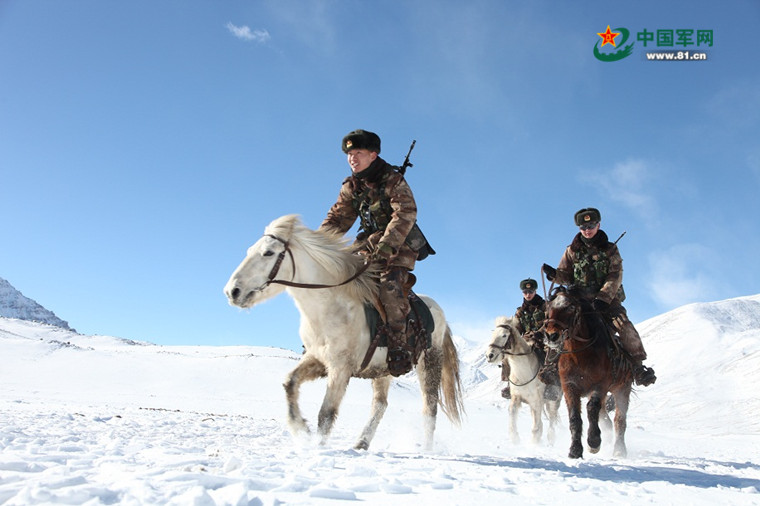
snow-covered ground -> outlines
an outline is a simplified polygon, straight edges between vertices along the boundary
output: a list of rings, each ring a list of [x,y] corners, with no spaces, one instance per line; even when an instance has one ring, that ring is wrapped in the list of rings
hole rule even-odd
[[[659,379],[655,385],[636,392],[629,415],[627,459],[613,459],[607,433],[600,453],[577,461],[567,458],[569,439],[565,406],[556,446],[528,444],[530,417],[525,407],[519,421],[524,443],[511,445],[506,429],[506,401],[500,398],[499,370],[481,360],[489,336],[468,336],[481,342],[458,341],[466,386],[466,418],[461,430],[440,416],[434,451],[421,452],[420,399],[413,375],[393,385],[389,408],[369,451],[350,449],[369,413],[370,382],[352,381],[332,438],[325,447],[310,440],[294,440],[287,431],[282,380],[300,356],[287,350],[256,347],[164,347],[100,336],[85,336],[55,327],[0,317],[0,504],[267,504],[331,504],[354,501],[371,504],[560,504],[564,506],[598,504],[760,504],[760,403],[756,383],[760,378],[760,295],[712,303],[688,305],[638,325]],[[314,423],[325,385],[320,381],[305,385],[302,395],[303,410]],[[266,317],[264,308],[251,317]]]

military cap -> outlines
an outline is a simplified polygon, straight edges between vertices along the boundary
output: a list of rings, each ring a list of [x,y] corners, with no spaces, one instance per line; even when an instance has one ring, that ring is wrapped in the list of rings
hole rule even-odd
[[[342,141],[342,151],[347,154],[350,149],[366,149],[373,152],[380,153],[381,142],[379,136],[375,133],[359,129],[351,132],[344,137]]]
[[[537,281],[533,279],[529,278],[521,281],[519,286],[521,290],[536,290],[537,286]]]
[[[597,208],[584,208],[580,210],[575,213],[574,218],[576,226],[579,226],[588,223],[597,223],[601,221],[601,217],[600,213]]]

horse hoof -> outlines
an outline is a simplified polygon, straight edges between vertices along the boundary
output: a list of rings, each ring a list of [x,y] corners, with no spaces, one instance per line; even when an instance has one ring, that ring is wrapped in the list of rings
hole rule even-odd
[[[570,459],[571,458],[575,459],[579,458],[582,458],[583,454],[583,450],[582,447],[580,447],[572,446],[568,455]]]
[[[590,447],[589,450],[589,452],[593,454],[597,454],[599,452],[600,448],[601,447]]]
[[[368,442],[364,440],[360,440],[355,444],[354,449],[357,450],[368,450],[369,446]]]

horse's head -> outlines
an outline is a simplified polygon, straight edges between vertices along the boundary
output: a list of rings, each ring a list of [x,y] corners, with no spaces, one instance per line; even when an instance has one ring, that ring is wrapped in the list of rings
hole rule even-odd
[[[547,304],[546,309],[546,318],[544,322],[544,326],[546,337],[545,343],[551,348],[556,349],[561,348],[564,341],[567,337],[576,320],[578,313],[578,308],[577,304],[571,296],[564,290],[558,290]]]
[[[502,360],[506,351],[512,349],[516,340],[519,335],[514,318],[508,318],[500,315],[495,322],[495,327],[492,333],[491,341],[486,352],[486,358],[489,363],[495,363]]]
[[[284,285],[271,283],[275,279],[289,279],[293,277],[295,270],[295,265],[292,252],[290,248],[290,242],[294,227],[301,222],[296,215],[287,215],[273,221],[265,230],[265,234],[247,250],[246,257],[233,273],[223,290],[230,304],[243,308],[248,308],[278,294],[284,290]]]

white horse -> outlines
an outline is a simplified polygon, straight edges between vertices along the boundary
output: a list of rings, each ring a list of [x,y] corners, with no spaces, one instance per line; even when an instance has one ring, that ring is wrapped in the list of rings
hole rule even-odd
[[[558,421],[558,410],[562,397],[555,401],[545,400],[544,395],[546,386],[538,377],[538,372],[542,365],[530,346],[517,329],[517,322],[514,317],[510,318],[501,316],[496,319],[491,341],[485,358],[491,363],[500,363],[506,357],[510,367],[510,374],[508,380],[511,385],[511,398],[509,410],[510,416],[510,436],[513,443],[519,443],[519,435],[517,429],[517,419],[518,411],[522,403],[528,404],[531,410],[532,418],[532,443],[539,443],[541,439],[543,430],[542,412],[545,407],[549,420],[549,427],[547,435],[548,442],[553,445],[555,441],[555,427]]]
[[[326,393],[319,413],[317,429],[323,444],[327,441],[351,377],[372,378],[373,394],[371,415],[355,445],[355,449],[367,449],[385,412],[391,379],[386,364],[387,347],[378,347],[366,367],[361,367],[372,338],[365,316],[364,305],[375,300],[378,290],[375,272],[363,272],[364,258],[353,253],[346,240],[338,235],[312,230],[304,226],[297,215],[286,215],[271,222],[260,239],[248,249],[246,257],[233,273],[224,290],[231,305],[248,309],[287,290],[301,314],[300,334],[305,350],[297,367],[289,373],[284,384],[288,407],[288,424],[293,434],[308,433],[309,429],[298,405],[300,384],[308,381],[327,376]],[[430,297],[420,296],[431,310],[435,324],[431,347],[422,354],[416,368],[422,390],[425,448],[432,448],[438,404],[453,423],[459,425],[463,408],[458,355],[442,309]]]

